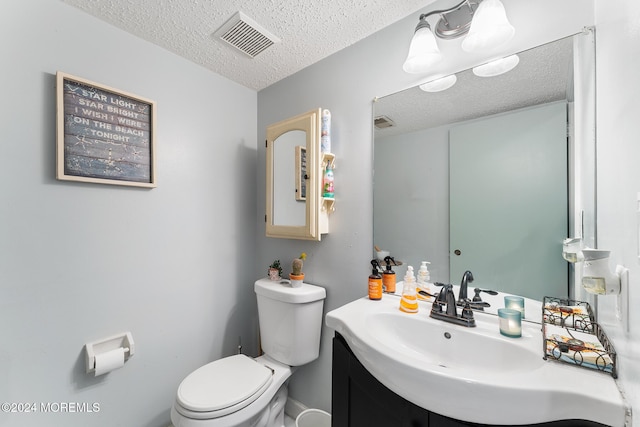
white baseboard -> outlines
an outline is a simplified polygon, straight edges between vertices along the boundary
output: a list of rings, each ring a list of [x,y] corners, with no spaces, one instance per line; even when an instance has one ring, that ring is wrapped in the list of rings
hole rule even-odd
[[[309,408],[297,400],[288,397],[285,406],[285,414],[289,416],[295,420],[299,414]]]

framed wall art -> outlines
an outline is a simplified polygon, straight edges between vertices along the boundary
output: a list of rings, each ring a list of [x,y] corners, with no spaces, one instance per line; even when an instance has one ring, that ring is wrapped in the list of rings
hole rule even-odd
[[[155,160],[155,120],[156,106],[154,101],[124,92],[61,72],[57,72],[57,160],[56,175],[57,179],[108,184],[156,188]]]

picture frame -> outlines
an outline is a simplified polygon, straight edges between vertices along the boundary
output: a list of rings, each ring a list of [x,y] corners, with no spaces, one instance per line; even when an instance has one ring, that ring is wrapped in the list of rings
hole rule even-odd
[[[156,187],[155,154],[155,140],[156,102],[59,71],[56,75],[57,88],[56,139],[56,179],[63,180],[152,188]]]

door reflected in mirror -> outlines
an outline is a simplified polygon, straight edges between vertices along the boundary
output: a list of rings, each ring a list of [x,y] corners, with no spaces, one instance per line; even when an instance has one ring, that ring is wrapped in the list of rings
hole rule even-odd
[[[374,105],[374,118],[386,116],[395,126],[374,131],[374,244],[389,250],[404,265],[396,270],[401,278],[407,265],[418,266],[421,261],[429,261],[432,281],[458,284],[464,271],[472,269],[475,279],[474,286],[517,294],[540,300],[545,296],[572,296],[575,271],[562,258],[562,241],[567,237],[583,237],[588,244],[595,244],[595,133],[594,34],[590,31],[519,53],[520,64],[507,74],[488,78],[477,77],[469,70],[457,74],[457,84],[444,92],[427,93],[416,87],[381,98]],[[554,111],[553,126],[557,129],[555,154],[544,154],[540,147],[551,137],[543,133],[549,128],[535,112],[544,106]],[[547,187],[559,186],[554,194],[536,194],[544,191],[535,186],[524,186],[527,180],[548,179]],[[534,127],[540,129],[525,137],[509,135],[508,127],[529,131]],[[532,116],[532,124],[510,124],[509,118]],[[551,213],[553,226],[538,223],[539,213]],[[458,140],[463,132],[465,141],[462,150],[453,148],[452,135]],[[482,225],[481,220],[493,219],[493,225]],[[469,237],[470,243],[458,242],[460,236]],[[519,148],[509,144],[510,139],[524,145]],[[480,128],[488,130],[482,143]],[[469,164],[463,167],[461,154]]]

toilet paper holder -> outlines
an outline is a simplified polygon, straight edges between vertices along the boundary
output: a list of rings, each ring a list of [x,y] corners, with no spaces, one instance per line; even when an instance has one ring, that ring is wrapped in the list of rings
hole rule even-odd
[[[120,348],[120,347],[124,348],[124,352],[125,362],[134,355],[134,342],[130,332],[126,332],[85,344],[85,352],[86,372],[87,374],[95,372],[95,359],[96,355]]]

